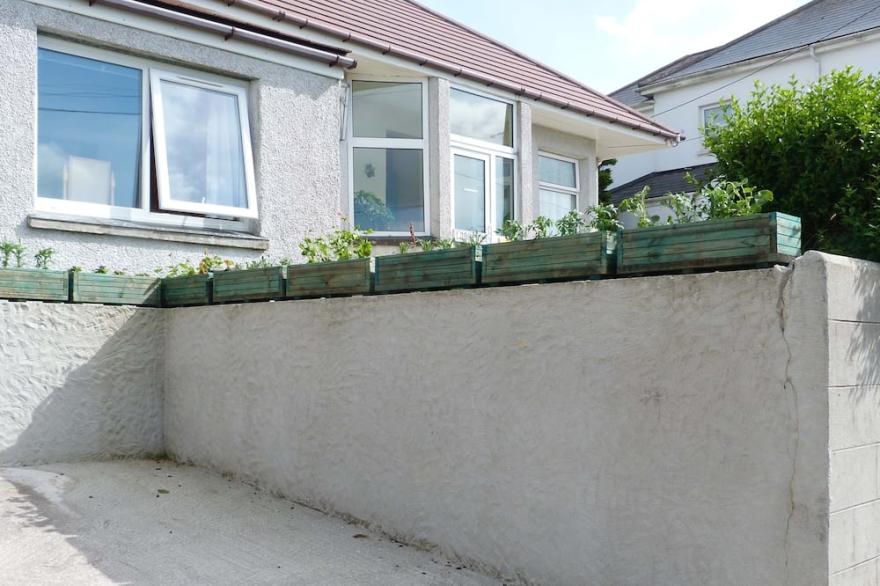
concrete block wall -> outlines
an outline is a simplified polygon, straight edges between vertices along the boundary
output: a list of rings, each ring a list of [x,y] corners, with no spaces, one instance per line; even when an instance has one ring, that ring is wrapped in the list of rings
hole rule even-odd
[[[880,584],[880,266],[833,256],[827,264],[829,363],[829,390],[830,510],[829,559],[831,582],[834,586]]]

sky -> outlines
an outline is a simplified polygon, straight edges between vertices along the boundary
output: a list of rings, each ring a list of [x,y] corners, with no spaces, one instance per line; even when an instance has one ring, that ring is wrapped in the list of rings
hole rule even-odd
[[[448,0],[419,0],[423,4],[498,40],[605,93],[611,92],[684,55],[723,44],[807,2],[807,0]]]

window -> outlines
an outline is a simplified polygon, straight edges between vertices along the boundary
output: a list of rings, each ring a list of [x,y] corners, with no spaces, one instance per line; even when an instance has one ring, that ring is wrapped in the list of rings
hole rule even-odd
[[[513,104],[453,88],[450,92],[450,128],[452,151],[453,228],[460,238],[467,233],[485,233],[490,241],[496,239],[496,230],[502,227],[505,220],[514,218],[514,189],[515,155],[513,139]]]
[[[701,108],[702,124],[704,131],[712,127],[716,127],[725,126],[727,123],[726,118],[732,111],[729,104],[725,104],[721,105],[714,105]]]
[[[195,72],[155,70],[151,62],[50,39],[41,39],[38,54],[38,98],[37,209],[175,225],[242,230],[243,224],[235,219],[256,217],[257,213],[247,107],[246,85]]]
[[[539,152],[538,161],[539,199],[539,214],[557,220],[569,212],[577,209],[577,197],[579,189],[578,180],[578,165],[576,160]]]
[[[425,90],[423,81],[381,81],[353,80],[351,90],[351,134],[349,158],[353,197],[352,210],[354,224],[362,229],[371,229],[380,234],[408,234],[411,226],[415,234],[427,233],[426,168]]]

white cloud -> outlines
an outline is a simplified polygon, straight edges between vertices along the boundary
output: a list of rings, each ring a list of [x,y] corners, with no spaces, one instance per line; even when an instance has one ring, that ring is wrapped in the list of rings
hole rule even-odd
[[[803,4],[805,0],[740,0],[736,3],[725,0],[637,0],[633,8],[621,17],[600,15],[595,18],[595,27],[607,35],[617,50],[625,53],[628,57],[643,58],[657,66],[689,53],[700,51],[725,43]]]

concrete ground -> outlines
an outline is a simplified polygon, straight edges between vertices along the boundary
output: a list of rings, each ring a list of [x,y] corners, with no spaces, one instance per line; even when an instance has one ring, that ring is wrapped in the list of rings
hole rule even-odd
[[[117,461],[113,462],[64,464],[17,468],[0,468],[0,585],[65,584],[213,584],[406,585],[496,585],[500,582],[457,566],[427,552],[397,544],[378,534],[255,489],[250,485],[205,470],[164,461]]]

